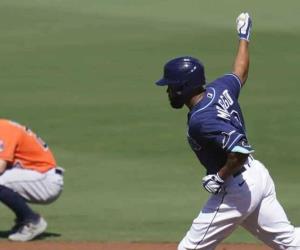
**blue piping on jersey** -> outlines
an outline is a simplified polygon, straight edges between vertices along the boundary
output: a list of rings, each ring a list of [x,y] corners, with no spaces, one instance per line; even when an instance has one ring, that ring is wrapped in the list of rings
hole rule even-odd
[[[209,106],[214,100],[215,96],[215,89],[211,87],[206,88],[208,89],[212,89],[213,91],[213,97],[209,103],[205,106],[200,109],[199,109],[192,114],[190,118],[190,119],[197,113],[203,110]]]
[[[249,154],[254,152],[254,151],[253,149],[249,150],[243,147],[239,146],[235,146],[231,151],[232,152],[236,152],[244,154]]]
[[[230,74],[225,74],[225,76],[228,75],[233,76],[238,82],[241,90],[242,85],[241,81],[238,76],[232,73],[228,73]]]
[[[239,134],[235,139],[230,145],[228,148],[230,151],[230,149],[235,142],[243,136],[242,134]]]

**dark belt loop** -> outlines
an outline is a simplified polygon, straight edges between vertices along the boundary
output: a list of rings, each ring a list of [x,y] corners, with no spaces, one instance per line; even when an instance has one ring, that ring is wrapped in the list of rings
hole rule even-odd
[[[55,172],[56,174],[64,176],[63,175],[63,171],[61,169],[57,169],[56,167]]]

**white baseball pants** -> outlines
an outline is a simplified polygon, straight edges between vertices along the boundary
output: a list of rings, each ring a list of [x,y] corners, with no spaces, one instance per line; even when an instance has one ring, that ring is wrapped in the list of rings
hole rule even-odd
[[[43,204],[47,204],[52,202],[58,198],[61,193],[63,189],[63,176],[62,174],[64,170],[61,168],[56,168],[60,171],[56,171],[56,169],[52,169],[45,173],[41,173],[37,171],[27,169],[19,168],[13,168],[5,171],[0,177],[0,184],[9,188],[13,190],[22,196],[26,200],[31,203]]]
[[[228,178],[225,183],[225,192],[211,196],[198,216],[194,220],[190,229],[180,243],[177,250],[207,249],[208,250],[215,249],[220,242],[229,235],[240,225],[273,249],[277,249],[300,250],[300,228],[296,228],[291,225],[283,209],[277,199],[273,181],[268,171],[263,164],[256,160],[252,160],[247,167],[245,164],[247,170],[235,177]]]

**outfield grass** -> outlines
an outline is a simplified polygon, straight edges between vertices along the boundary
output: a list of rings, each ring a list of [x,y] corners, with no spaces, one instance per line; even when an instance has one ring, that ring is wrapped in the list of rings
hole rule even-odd
[[[141,241],[178,241],[185,232],[207,197],[199,184],[204,172],[185,141],[185,110],[171,112],[164,91],[153,84],[161,76],[163,63],[170,58],[180,55],[193,55],[202,59],[206,66],[207,79],[212,80],[221,74],[230,71],[236,48],[235,17],[243,10],[248,10],[253,14],[254,29],[251,47],[251,66],[250,77],[241,97],[251,143],[257,151],[256,156],[268,166],[277,184],[278,195],[293,222],[300,225],[298,213],[300,202],[296,194],[299,189],[298,170],[300,159],[298,152],[300,116],[298,54],[299,56],[300,28],[298,13],[300,6],[298,1],[273,1],[271,8],[267,1],[203,1],[155,0],[149,1],[127,0],[96,1],[62,0],[41,1],[37,0],[0,0],[0,41],[1,117],[13,119],[30,126],[50,144],[60,164],[66,168],[65,193],[55,204],[45,207],[36,207],[49,220],[49,232],[61,234],[58,240]],[[13,217],[5,207],[0,206],[1,231],[10,227]],[[243,231],[237,231],[228,241],[253,241],[252,237]]]

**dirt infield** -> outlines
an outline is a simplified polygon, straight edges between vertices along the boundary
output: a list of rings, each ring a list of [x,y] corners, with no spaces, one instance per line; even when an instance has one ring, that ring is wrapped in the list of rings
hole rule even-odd
[[[35,241],[37,242],[18,243],[14,243],[4,241],[0,243],[0,250],[176,250],[177,244],[173,243],[109,243],[73,242],[43,242]],[[217,250],[270,250],[270,248],[261,245],[247,244],[224,244],[217,247]]]

